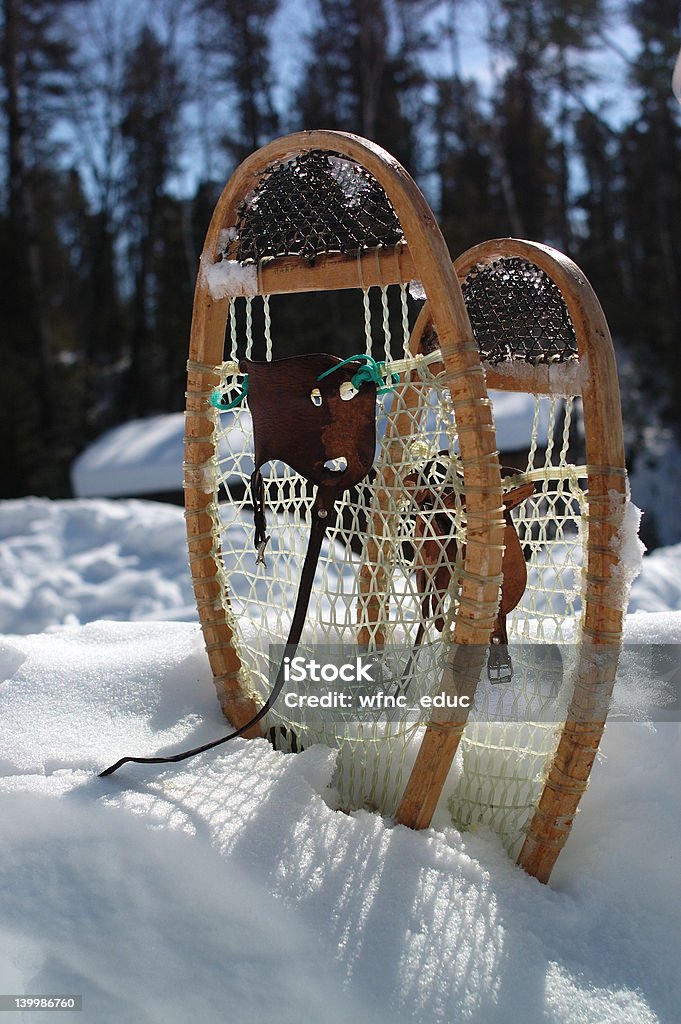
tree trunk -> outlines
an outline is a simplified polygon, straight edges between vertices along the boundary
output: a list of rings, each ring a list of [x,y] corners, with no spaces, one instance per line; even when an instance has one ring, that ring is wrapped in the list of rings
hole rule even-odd
[[[52,355],[49,340],[43,281],[43,262],[38,229],[33,174],[26,159],[24,140],[24,117],[20,107],[19,34],[20,0],[3,0],[5,27],[5,42],[3,58],[6,95],[7,145],[9,172],[9,220],[20,300],[23,304],[30,349],[20,354],[28,357],[28,366],[34,355],[37,362],[38,373],[35,385],[40,404],[44,443],[48,450],[52,445],[55,421]]]

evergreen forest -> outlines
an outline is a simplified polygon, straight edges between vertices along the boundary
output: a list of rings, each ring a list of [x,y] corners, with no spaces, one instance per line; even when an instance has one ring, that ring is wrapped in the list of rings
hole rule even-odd
[[[681,109],[671,93],[671,76],[681,37],[679,0],[99,0],[0,0],[1,93],[0,322],[0,496],[69,496],[69,466],[79,451],[104,430],[127,419],[183,409],[187,342],[198,256],[215,200],[240,159],[280,134],[315,127],[350,130],[377,141],[401,161],[424,190],[454,256],[484,239],[509,235],[546,242],[568,253],[589,276],[611,325],[620,363],[629,461],[654,460],[660,437],[681,438]],[[305,307],[287,313],[290,351],[314,347]],[[328,331],[342,331],[342,318],[330,318]],[[344,341],[330,336],[328,343],[343,352]]]

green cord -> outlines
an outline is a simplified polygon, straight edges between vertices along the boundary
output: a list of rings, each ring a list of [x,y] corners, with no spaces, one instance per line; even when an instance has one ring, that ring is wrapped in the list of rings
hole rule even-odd
[[[220,387],[216,387],[211,393],[209,401],[213,407],[221,411],[227,411],[235,408],[241,404],[248,393],[248,374],[245,374],[243,384],[240,392],[233,400],[225,404],[223,398],[223,391]]]
[[[395,371],[386,373],[385,362],[377,361],[371,356],[367,354],[359,354],[346,358],[317,377],[318,382],[348,363],[360,361],[365,363],[351,378],[352,385],[357,391],[364,382],[376,382],[378,394],[394,390],[399,381],[399,374]],[[224,403],[223,388],[217,386],[212,392],[209,399],[211,406],[221,411],[228,411],[236,408],[241,404],[248,394],[248,374],[245,374],[240,392],[228,403]]]
[[[394,390],[399,381],[399,373],[391,372],[386,375],[385,362],[377,361],[371,356],[367,354],[357,354],[343,360],[317,377],[318,382],[350,362],[362,361],[366,363],[351,377],[351,383],[357,391],[363,382],[373,382],[377,384],[377,393],[379,394]],[[386,380],[386,376],[392,378],[392,384]]]

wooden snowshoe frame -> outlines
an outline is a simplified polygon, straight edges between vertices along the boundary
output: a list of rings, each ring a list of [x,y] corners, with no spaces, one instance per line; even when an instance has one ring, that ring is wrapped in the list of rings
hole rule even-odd
[[[570,259],[550,247],[516,239],[496,239],[478,245],[458,258],[455,266],[483,358],[488,388],[544,396],[581,396],[586,457],[587,503],[582,515],[588,526],[584,565],[578,665],[568,713],[544,777],[543,788],[517,860],[526,871],[545,883],[569,834],[601,741],[621,645],[627,592],[621,571],[621,542],[628,487],[625,467],[619,386],[611,336],[601,306],[582,272]],[[433,805],[446,777],[446,764],[439,758],[436,771],[430,771],[430,799],[423,799],[424,772],[419,761],[428,759],[428,744],[440,745],[436,734],[425,738],[396,818],[403,823],[425,825],[423,806]],[[553,323],[546,329],[547,345],[542,350],[542,314],[526,318],[527,330],[519,330],[512,317],[504,324],[504,303],[514,304],[514,277],[522,288],[547,291],[548,301],[555,306]],[[433,332],[430,310],[426,304],[413,331],[414,350]],[[527,301],[527,291],[519,300]]]
[[[419,280],[427,300],[407,344],[413,356],[432,352],[433,335],[441,354],[440,385],[447,390],[456,427],[457,471],[462,474],[465,503],[465,556],[451,593],[454,604],[448,675],[455,677],[458,692],[475,692],[499,604],[504,536],[503,489],[488,387],[539,394],[583,396],[589,502],[589,530],[582,635],[614,656],[604,662],[584,654],[573,696],[574,713],[568,715],[518,861],[528,871],[545,882],[568,833],[597,751],[604,725],[603,699],[612,689],[621,637],[624,598],[616,577],[619,564],[616,541],[621,529],[626,492],[619,394],[610,337],[600,306],[580,271],[567,258],[545,247],[514,240],[499,240],[476,247],[453,264],[428,204],[406,171],[379,146],[349,134],[317,130],[281,138],[253,154],[237,168],[218,201],[204,244],[195,294],[188,365],[184,481],[189,560],[199,616],[217,693],[224,713],[237,728],[252,720],[263,697],[251,687],[222,548],[215,468],[218,450],[216,412],[210,400],[223,381],[231,304],[238,298],[402,285]],[[461,285],[497,260],[520,260],[540,269],[558,290],[571,325],[564,360],[554,352],[490,355],[472,329]],[[466,726],[467,711],[432,711],[405,792],[395,806],[397,821],[419,829],[429,826]],[[371,518],[358,570],[358,623],[356,643],[380,646],[386,605],[382,582],[388,516]],[[405,412],[392,415],[373,484],[376,507],[393,500],[402,468]],[[325,175],[329,159],[357,181],[348,188],[341,181],[336,202],[349,207],[327,217],[315,194],[315,174]],[[287,200],[281,210],[281,231],[262,226],[278,212],[267,185],[291,167],[303,199]],[[266,734],[260,722],[245,734],[253,737]]]
[[[504,527],[501,482],[493,422],[481,362],[451,259],[429,206],[411,178],[395,159],[375,144],[346,133],[313,130],[277,140],[246,159],[234,173],[218,201],[205,241],[195,293],[188,367],[184,485],[189,558],[200,621],[219,699],[226,715],[237,728],[250,720],[257,708],[237,645],[228,584],[223,569],[215,517],[216,498],[211,468],[216,453],[214,411],[210,404],[211,393],[220,383],[229,301],[233,296],[303,292],[405,284],[416,278],[422,283],[437,330],[447,385],[460,436],[460,451],[470,524],[461,594],[462,613],[456,617],[454,643],[471,646],[482,660],[498,605]],[[380,213],[388,228],[344,253],[316,238],[312,247],[302,244],[292,256],[288,242],[277,239],[260,251],[251,248],[250,225],[235,242],[235,227],[247,204],[253,219],[259,215],[258,197],[276,170],[314,153],[352,162],[385,198],[390,214]],[[211,270],[225,259],[237,269],[233,290],[211,295]],[[448,732],[446,716],[438,724],[442,737]],[[455,722],[451,731],[456,743],[461,732]],[[247,735],[261,735],[259,727]]]

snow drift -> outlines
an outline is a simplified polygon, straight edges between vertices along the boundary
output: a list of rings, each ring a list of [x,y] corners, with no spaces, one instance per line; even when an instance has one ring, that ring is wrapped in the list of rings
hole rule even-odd
[[[295,756],[273,751],[265,741],[239,741],[176,767],[130,766],[106,781],[95,773],[122,754],[168,751],[210,740],[224,731],[188,589],[181,510],[139,502],[50,502],[34,499],[0,504],[1,575],[0,585],[0,805],[0,992],[84,994],[78,1022],[156,1024],[282,1021],[300,1024],[354,1020],[379,1024],[522,1021],[526,1024],[673,1024],[681,1001],[677,961],[681,938],[677,875],[681,835],[681,732],[678,723],[612,722],[587,795],[550,887],[542,887],[511,864],[494,836],[482,830],[460,834],[440,811],[433,829],[416,834],[363,811],[348,815],[333,811],[334,752],[317,745]],[[648,557],[632,595],[640,611],[627,619],[628,640],[646,644],[681,641],[681,613],[672,580],[680,576],[681,549]],[[25,1012],[15,1019],[43,1019]]]

